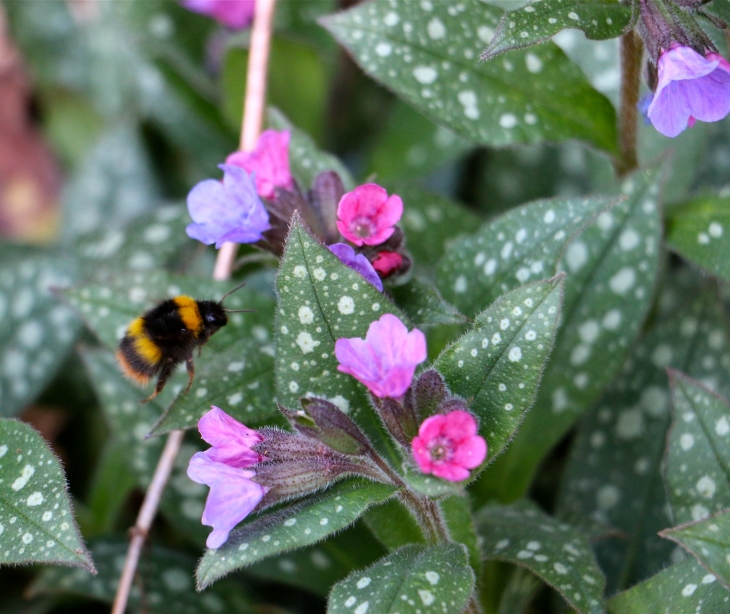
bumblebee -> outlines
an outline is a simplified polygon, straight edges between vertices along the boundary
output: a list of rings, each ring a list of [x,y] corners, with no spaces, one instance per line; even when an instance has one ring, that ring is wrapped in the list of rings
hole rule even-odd
[[[169,378],[180,363],[185,362],[189,378],[186,394],[190,389],[194,378],[193,350],[197,347],[199,356],[203,346],[217,331],[228,323],[228,312],[249,312],[254,310],[226,310],[223,305],[225,298],[246,284],[242,284],[229,292],[219,301],[199,300],[183,295],[164,300],[131,322],[117,349],[116,356],[122,370],[129,379],[142,386],[146,385],[153,376],[158,376],[154,392],[141,402],[145,403],[155,398],[163,389]]]

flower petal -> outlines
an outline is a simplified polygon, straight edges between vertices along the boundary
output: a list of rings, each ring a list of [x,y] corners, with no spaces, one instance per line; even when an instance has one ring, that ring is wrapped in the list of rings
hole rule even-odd
[[[214,447],[205,452],[211,460],[229,465],[236,468],[248,467],[261,461],[263,457],[250,448],[263,441],[263,437],[256,431],[247,427],[230,416],[216,406],[211,406],[211,410],[204,414],[198,423],[198,428],[203,439]]]
[[[487,447],[486,442],[481,436],[472,436],[460,442],[456,449],[455,453],[451,460],[455,463],[468,469],[472,469],[480,465],[485,459],[487,452]]]

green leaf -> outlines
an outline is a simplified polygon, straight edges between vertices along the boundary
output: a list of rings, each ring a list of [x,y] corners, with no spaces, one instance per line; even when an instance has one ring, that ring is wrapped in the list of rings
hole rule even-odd
[[[397,614],[416,614],[433,605],[434,610],[453,613],[462,612],[470,596],[474,580],[474,574],[468,564],[464,547],[456,544],[442,544],[428,547],[409,545],[382,559],[366,570],[354,572],[333,587],[327,609],[327,614]]]
[[[433,365],[443,376],[452,392],[469,400],[470,409],[479,417],[479,433],[488,441],[487,463],[492,461],[506,447],[534,400],[543,369],[552,348],[562,300],[562,275],[551,280],[530,284],[503,296],[477,317],[473,328],[442,353]]]
[[[476,516],[477,531],[482,539],[481,546],[484,557],[506,561],[527,568],[560,593],[574,610],[582,614],[598,614],[603,612],[603,594],[605,579],[593,556],[588,539],[570,526],[555,519],[542,512],[532,504],[525,502],[509,506],[484,507]]]
[[[97,571],[77,529],[68,495],[64,473],[57,459],[40,436],[29,425],[10,419],[0,419],[0,564],[47,563],[82,567],[92,573]]]
[[[390,550],[412,543],[426,542],[421,528],[407,508],[403,505],[399,499],[394,497],[379,505],[369,508],[363,516],[365,524],[381,543]]]
[[[245,567],[271,556],[313,544],[351,525],[371,505],[384,501],[394,493],[395,488],[388,485],[357,480],[349,480],[338,484],[320,494],[275,512],[266,513],[250,521],[237,530],[231,533],[226,543],[217,550],[208,550],[199,564],[197,572],[198,585],[201,590],[232,571]]]
[[[624,182],[623,193],[627,198],[600,216],[569,245],[559,265],[566,272],[565,297],[561,326],[550,361],[547,366],[537,400],[509,451],[492,469],[490,478],[500,497],[514,498],[524,493],[538,464],[567,431],[579,415],[592,405],[621,367],[652,303],[659,267],[662,228],[658,203],[662,167],[658,166],[637,173]]]
[[[439,504],[448,529],[451,540],[466,546],[468,552],[470,566],[478,573],[480,569],[482,556],[479,545],[479,540],[476,531],[469,498],[463,494],[444,498]]]
[[[252,607],[251,600],[242,591],[240,583],[224,582],[202,594],[196,593],[193,578],[195,559],[185,553],[148,545],[142,553],[138,569],[138,575],[131,589],[128,611],[155,614],[167,614],[174,612],[181,614],[217,614],[221,612],[235,612],[239,614],[249,614],[255,611]],[[98,540],[91,549],[99,569],[98,575],[94,577],[68,570],[50,568],[43,571],[35,580],[29,590],[30,596],[53,594],[73,594],[111,604],[114,599],[123,562],[129,546],[126,541]]]
[[[115,442],[126,450],[125,459],[135,476],[137,484],[144,489],[148,487],[164,446],[164,439],[159,437],[147,438],[171,394],[167,389],[153,401],[142,405],[139,401],[148,396],[122,376],[112,354],[104,350],[83,349],[81,355]],[[177,457],[168,487],[164,491],[161,503],[161,511],[182,533],[198,544],[203,545],[209,531],[200,522],[208,490],[205,486],[192,482],[187,476],[186,471],[189,460],[200,448],[200,441],[196,435],[193,443],[184,443]]]
[[[432,267],[446,251],[448,246],[459,234],[471,232],[480,222],[480,217],[459,203],[408,184],[396,184],[393,189],[404,201],[404,210],[400,225],[403,229],[407,240],[407,249],[413,257],[416,267]]]
[[[346,190],[352,190],[356,185],[351,175],[344,165],[333,155],[320,151],[310,136],[295,127],[277,108],[269,107],[267,115],[267,127],[280,131],[288,129],[291,133],[291,137],[289,149],[289,158],[291,170],[301,189],[305,191],[311,186],[315,178],[319,173],[329,170],[334,170],[340,176]]]
[[[482,59],[489,60],[504,52],[529,46],[546,41],[563,29],[580,29],[590,40],[604,40],[620,36],[628,25],[632,14],[631,8],[614,0],[542,0],[508,12],[501,19],[493,38],[482,54]]]
[[[299,397],[309,396],[325,397],[358,421],[371,437],[378,437],[380,425],[369,405],[364,386],[352,377],[337,371],[338,362],[334,354],[334,342],[340,338],[365,337],[370,323],[386,313],[394,314],[407,323],[407,319],[388,298],[363,279],[361,275],[345,265],[325,247],[313,239],[297,215],[293,220],[276,282],[279,299],[275,328],[277,348],[275,362],[278,401],[287,407],[297,407]]]
[[[693,559],[688,559],[662,571],[646,581],[610,599],[606,605],[610,614],[684,614],[713,614],[727,611],[728,603],[728,593],[716,580],[715,576],[711,575]]]
[[[609,101],[592,89],[583,75],[554,44],[549,43],[528,52],[517,51],[502,62],[480,63],[476,60],[485,42],[489,42],[502,12],[477,0],[465,0],[457,4],[445,2],[422,3],[411,0],[396,0],[392,2],[369,2],[319,21],[347,48],[367,73],[430,117],[465,137],[485,145],[494,146],[578,138],[611,153],[616,151],[615,113]]]
[[[13,416],[39,395],[58,370],[68,354],[81,326],[79,320],[68,306],[61,304],[50,289],[66,286],[74,280],[75,268],[73,260],[57,253],[5,245],[0,250],[0,346],[2,353],[0,364],[0,416]]]
[[[705,567],[713,573],[726,588],[730,588],[730,561],[727,556],[730,551],[730,512],[723,511],[706,519],[681,525],[661,532],[661,536],[676,542],[691,554]]]
[[[443,298],[434,284],[425,278],[421,277],[414,277],[408,283],[389,289],[394,300],[408,316],[413,324],[421,328],[438,325],[464,324],[468,319]]]
[[[674,250],[709,272],[726,280],[730,280],[730,265],[727,258],[728,250],[730,250],[730,232],[725,231],[730,228],[730,197],[709,196],[704,198],[699,198],[668,210],[667,241]]]
[[[714,291],[697,285],[679,284],[675,282],[662,293],[660,302],[668,310],[636,346],[619,376],[580,424],[564,474],[558,505],[560,517],[584,516],[619,531],[621,535],[596,542],[597,556],[607,576],[609,593],[624,589],[662,569],[669,561],[672,549],[669,544],[657,538],[657,532],[669,525],[667,496],[662,478],[662,464],[670,421],[668,384],[665,368],[670,365],[706,382],[714,382],[722,392],[730,392],[730,379],[725,365],[730,364],[730,337],[720,303]],[[679,302],[682,297],[688,297],[687,303]]]
[[[730,403],[696,381],[677,371],[670,371],[672,395],[673,423],[669,433],[665,464],[665,479],[674,517],[680,523],[705,519],[711,514],[730,507]],[[721,331],[722,341],[726,339]]]
[[[602,198],[558,199],[542,200],[514,209],[483,225],[477,233],[454,242],[438,264],[437,284],[445,298],[470,317],[481,311],[501,295],[530,281],[554,274],[562,257],[571,241],[594,217],[614,203],[616,199]]]

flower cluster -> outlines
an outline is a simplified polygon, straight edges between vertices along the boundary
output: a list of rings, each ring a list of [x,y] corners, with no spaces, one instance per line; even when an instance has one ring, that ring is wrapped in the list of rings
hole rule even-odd
[[[302,193],[293,178],[289,162],[290,131],[265,130],[261,135],[253,152],[233,152],[220,167],[224,173],[222,182],[210,179],[197,184],[188,195],[188,209],[193,222],[187,229],[188,236],[209,245],[214,243],[217,249],[225,242],[250,243],[278,255],[282,254],[292,216],[297,212],[315,233],[345,265],[355,270],[380,291],[384,289],[381,279],[403,274],[410,268],[410,260],[405,253],[403,232],[396,226],[403,213],[403,203],[399,196],[387,194],[386,190],[375,184],[362,185],[346,193],[338,175],[332,171],[320,173],[306,194]]]

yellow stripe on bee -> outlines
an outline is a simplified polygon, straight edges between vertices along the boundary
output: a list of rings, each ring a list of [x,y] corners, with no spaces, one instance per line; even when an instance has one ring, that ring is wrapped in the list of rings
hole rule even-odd
[[[179,310],[179,314],[186,327],[196,337],[203,327],[202,318],[196,301],[190,297],[186,296],[179,296],[173,299],[178,306]]]
[[[162,352],[147,334],[144,328],[144,320],[140,317],[137,318],[129,325],[127,333],[134,341],[134,347],[137,354],[142,358],[152,364],[158,363],[162,357]]]

